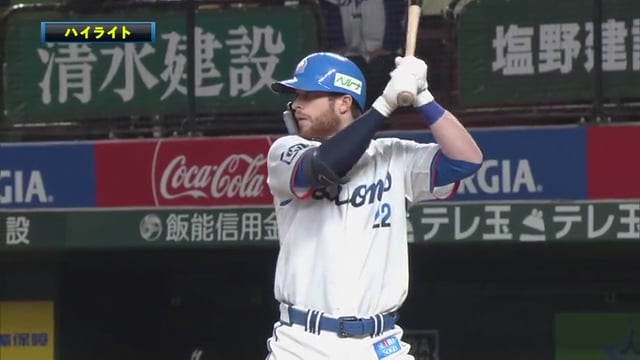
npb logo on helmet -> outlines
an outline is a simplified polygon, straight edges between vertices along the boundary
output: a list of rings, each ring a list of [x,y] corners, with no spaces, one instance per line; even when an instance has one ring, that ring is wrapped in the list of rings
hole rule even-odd
[[[362,85],[361,81],[351,76],[340,73],[336,73],[334,82],[334,86],[346,89],[355,93],[359,95],[361,94]]]

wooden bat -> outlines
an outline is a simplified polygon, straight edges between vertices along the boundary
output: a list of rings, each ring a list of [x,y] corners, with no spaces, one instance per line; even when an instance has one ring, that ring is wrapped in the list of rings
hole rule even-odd
[[[422,8],[421,0],[411,0],[408,9],[405,51],[405,56],[413,56],[415,52],[417,34]],[[414,103],[414,94],[408,91],[401,91],[397,97],[397,102],[399,106],[408,106]]]

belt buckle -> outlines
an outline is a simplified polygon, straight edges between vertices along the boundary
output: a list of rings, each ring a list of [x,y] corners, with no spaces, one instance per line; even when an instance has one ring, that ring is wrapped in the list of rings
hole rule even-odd
[[[351,334],[347,333],[344,328],[344,323],[347,322],[359,321],[361,320],[354,316],[343,316],[345,317],[340,317],[336,320],[338,320],[338,329],[337,334],[339,338],[345,338],[350,337]]]

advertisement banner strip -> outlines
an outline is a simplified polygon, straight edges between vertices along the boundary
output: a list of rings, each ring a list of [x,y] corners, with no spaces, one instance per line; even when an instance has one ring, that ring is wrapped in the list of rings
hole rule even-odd
[[[137,140],[133,141],[106,141],[79,143],[0,144],[0,208],[148,208],[244,206],[272,206],[273,200],[267,185],[267,153],[276,137],[260,136],[241,137]],[[451,201],[571,201],[591,199],[640,199],[640,173],[633,157],[640,150],[635,139],[640,137],[640,127],[626,126],[622,127],[573,127],[494,129],[476,129],[471,131],[482,149],[485,157],[481,169],[474,175],[462,181],[459,192]],[[435,141],[429,132],[413,132],[382,133],[381,137],[394,137],[421,142]],[[613,152],[619,161],[610,161]],[[613,177],[616,185],[611,187]]]
[[[586,128],[577,126],[561,127],[480,129],[474,129],[470,131],[483,152],[484,161],[480,170],[471,177],[462,181],[458,194],[451,199],[456,201],[533,200],[583,200],[587,198],[587,189]],[[384,135],[424,143],[435,141],[432,135],[426,131],[420,132],[389,132]]]
[[[587,156],[589,160],[588,165],[588,193],[589,199],[640,199],[640,126],[603,126],[588,128],[588,143]]]
[[[278,244],[278,229],[274,209],[267,207],[242,207],[159,210],[155,209],[141,210],[69,212],[32,212],[28,211],[0,212],[0,250],[21,249],[86,249],[220,246]],[[527,242],[562,241],[640,241],[640,201],[622,202],[528,202],[508,204],[504,203],[443,203],[421,204],[410,209],[407,221],[409,242],[421,243],[487,241]]]
[[[238,205],[247,206],[270,205],[274,202],[266,183],[267,175],[266,159],[272,139],[268,137],[255,137],[204,138],[186,139],[170,139],[128,142],[103,142],[96,144],[97,180],[97,207],[139,206],[146,207],[197,206],[215,206]]]
[[[71,143],[29,143],[25,144],[0,144],[0,208],[52,208],[95,207],[95,176],[96,170],[94,145],[90,143],[79,144]]]

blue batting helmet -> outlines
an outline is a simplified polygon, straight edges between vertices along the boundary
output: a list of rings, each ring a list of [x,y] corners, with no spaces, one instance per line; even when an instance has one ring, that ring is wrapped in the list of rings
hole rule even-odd
[[[358,105],[361,111],[364,111],[366,99],[366,82],[363,74],[357,65],[347,58],[337,54],[326,52],[317,52],[309,55],[302,59],[298,64],[291,79],[276,82],[271,85],[271,89],[277,93],[294,93],[296,90],[310,92],[323,92],[336,93],[350,95]]]

